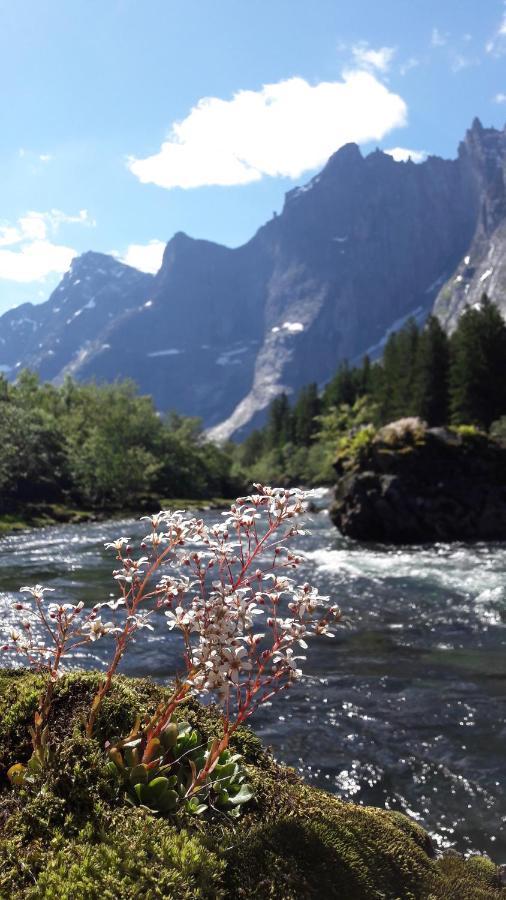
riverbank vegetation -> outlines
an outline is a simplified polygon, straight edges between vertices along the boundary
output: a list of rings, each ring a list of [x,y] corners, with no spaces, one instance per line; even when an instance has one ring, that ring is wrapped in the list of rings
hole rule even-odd
[[[198,421],[173,414],[164,418],[158,415],[150,398],[138,395],[132,382],[122,382],[109,385],[79,384],[69,379],[60,387],[41,383],[35,374],[24,371],[13,385],[0,378],[0,515],[6,516],[6,525],[38,524],[72,519],[75,509],[83,515],[118,510],[132,510],[159,505],[159,500],[182,497],[197,499],[234,496],[239,488],[231,473],[230,452],[205,441]]]

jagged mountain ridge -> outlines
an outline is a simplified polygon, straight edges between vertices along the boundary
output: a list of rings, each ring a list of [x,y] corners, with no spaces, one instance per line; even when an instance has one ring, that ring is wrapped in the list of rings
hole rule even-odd
[[[449,280],[442,288],[436,300],[434,310],[448,331],[453,330],[465,306],[479,303],[484,291],[496,303],[506,318],[506,127],[502,132],[492,128],[484,128],[476,118],[459,149],[459,157],[462,167],[468,169],[470,182],[478,212],[474,234],[468,250]]]
[[[78,379],[132,377],[143,392],[152,393],[157,407],[200,416],[217,439],[241,434],[261,417],[272,397],[282,390],[292,391],[311,381],[326,382],[341,359],[358,360],[366,351],[378,355],[388,332],[412,315],[422,321],[439,295],[436,307],[440,313],[441,285],[455,284],[456,273],[480,234],[485,247],[491,232],[498,234],[505,221],[497,159],[505,159],[505,133],[485,128],[475,121],[454,161],[431,157],[424,164],[400,163],[378,150],[364,158],[355,144],[346,145],[334,154],[319,175],[286,195],[283,211],[265,224],[246,245],[233,249],[178,233],[167,244],[161,269],[153,278],[101,254],[87,253],[75,260],[70,270],[45,304],[20,306],[0,317],[0,366],[11,377],[25,366],[58,383],[68,372]],[[493,143],[496,163],[489,162]]]
[[[0,319],[0,370],[13,377],[24,367],[38,372],[43,380],[52,380],[59,384],[68,373],[80,378],[80,371],[88,358],[98,358],[107,348],[107,336],[123,318],[143,305],[154,277],[121,263],[110,256],[100,253],[88,252],[76,258],[58,286],[45,303],[35,305],[26,303],[6,312]]]

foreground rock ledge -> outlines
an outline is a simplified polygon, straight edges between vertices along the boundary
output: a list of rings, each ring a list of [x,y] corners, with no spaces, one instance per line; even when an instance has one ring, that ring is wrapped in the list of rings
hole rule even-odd
[[[506,540],[506,448],[471,427],[429,429],[420,419],[403,419],[386,426],[376,432],[369,426],[356,433],[340,451],[335,466],[338,476],[334,502],[330,511],[333,522],[343,534],[358,540],[402,544],[462,540]]]
[[[82,716],[99,678],[97,672],[68,675],[58,683],[51,726],[57,751],[53,766],[32,792],[9,788],[4,773],[13,761],[26,761],[30,751],[27,733],[41,686],[40,675],[0,671],[0,757],[2,768],[0,803],[0,897],[81,900],[128,898],[280,898],[338,898],[342,900],[451,900],[476,900],[506,897],[495,865],[486,857],[476,856],[466,861],[456,854],[435,859],[429,837],[421,827],[401,814],[357,806],[305,785],[292,770],[278,765],[247,728],[236,735],[235,746],[244,756],[257,795],[234,825],[224,818],[162,819],[125,805],[104,771],[103,739],[126,732],[138,711],[153,710],[165,691],[149,681],[117,677],[98,724],[97,738],[89,741],[83,736]],[[219,728],[216,714],[192,701],[178,712],[208,736]]]

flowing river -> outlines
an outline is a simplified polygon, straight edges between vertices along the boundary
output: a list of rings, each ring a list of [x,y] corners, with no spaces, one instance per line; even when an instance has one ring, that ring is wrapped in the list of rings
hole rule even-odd
[[[425,826],[439,846],[488,852],[498,862],[506,862],[506,820],[505,763],[506,733],[506,544],[442,544],[414,547],[366,546],[342,539],[323,511],[305,516],[312,535],[298,538],[297,548],[304,556],[299,580],[312,582],[342,608],[346,618],[336,640],[314,638],[309,647],[304,680],[255,714],[251,724],[280,760],[298,769],[308,781],[355,802],[404,811]],[[0,540],[0,625],[14,621],[10,603],[21,585],[39,583],[57,589],[51,598],[91,604],[114,597],[113,556],[102,545],[122,534],[141,539],[146,526],[130,520],[112,522],[57,526],[5,537]],[[149,675],[164,682],[180,663],[178,635],[168,631],[160,614],[154,632],[142,630],[121,671],[131,675]],[[81,667],[101,667],[111,642],[106,638],[73,662]],[[207,511],[202,517],[211,522],[221,514]]]

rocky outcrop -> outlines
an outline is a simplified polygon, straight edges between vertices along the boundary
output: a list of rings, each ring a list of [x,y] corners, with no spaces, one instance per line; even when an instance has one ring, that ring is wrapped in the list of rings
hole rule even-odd
[[[461,540],[506,540],[506,448],[471,427],[456,429],[428,428],[418,419],[409,419],[388,425],[376,432],[371,428],[364,429],[348,441],[340,453],[335,465],[338,476],[334,502],[330,512],[332,520],[343,534],[359,540],[401,544]]]

